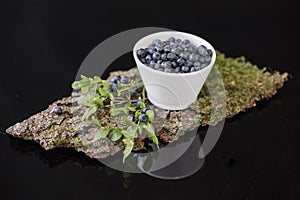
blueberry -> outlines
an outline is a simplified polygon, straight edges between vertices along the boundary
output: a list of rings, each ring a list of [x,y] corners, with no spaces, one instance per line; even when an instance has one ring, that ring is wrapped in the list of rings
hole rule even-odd
[[[147,64],[149,64],[151,61],[152,60],[152,56],[149,54],[148,54],[145,59]]]
[[[153,60],[159,60],[161,56],[159,52],[154,52],[152,55]]]
[[[186,40],[183,40],[183,44],[190,44],[190,41],[188,39],[184,39]]]
[[[205,46],[204,45],[200,45],[202,46],[199,46],[197,50],[199,54],[203,56],[207,55],[207,50]]]
[[[188,59],[185,63],[186,68],[187,67],[190,67],[194,64],[190,61]]]
[[[182,40],[181,42],[181,39],[176,39],[175,43],[176,41],[176,44],[181,44]]]
[[[157,63],[156,63],[153,68],[157,70],[161,67],[161,65]]]
[[[148,118],[146,114],[141,114],[141,116],[140,114],[138,118],[140,122],[147,122],[148,120]]]
[[[196,61],[198,62],[194,62],[193,66],[196,68],[201,66],[200,62]]]
[[[177,65],[176,61],[172,61],[171,64],[172,62],[172,68],[176,68],[177,66]]]
[[[164,52],[170,52],[171,50],[171,49],[170,45],[166,45],[164,48]]]
[[[145,114],[146,114],[147,110],[151,110],[148,108],[144,108],[143,110],[142,108],[142,113]]]
[[[175,42],[175,38],[173,37],[171,37],[167,40],[170,42]]]
[[[130,91],[130,93],[131,97],[136,95],[136,89],[132,88]]]
[[[167,59],[167,53],[163,53],[162,55],[161,53],[161,60],[166,61]]]
[[[204,63],[205,61],[204,57],[202,56],[200,56],[199,59],[200,63]]]
[[[121,77],[122,76],[116,76],[112,78],[110,82],[113,83],[117,84]]]
[[[166,61],[162,63],[162,67],[167,68],[171,68],[172,67],[172,63],[170,61]]]
[[[193,53],[189,55],[189,60],[193,62],[197,61],[199,59],[199,55],[195,53]]]
[[[62,109],[60,107],[56,107],[53,109],[53,113],[57,115],[61,115],[62,113]]]
[[[140,104],[144,102],[141,100],[137,100],[136,105],[138,109],[140,108]]]
[[[195,67],[191,67],[190,70],[190,72],[192,72],[196,71]]]
[[[171,52],[175,54],[179,54],[180,52],[177,48],[173,48],[172,47]]]
[[[176,54],[174,53],[168,53],[167,55],[167,59],[171,61],[172,61],[176,58]]]
[[[160,63],[161,65],[163,61],[162,60],[158,60],[156,63],[160,65]]]
[[[176,60],[176,61],[179,66],[180,66],[184,65],[185,61],[185,59],[181,57]]]
[[[141,58],[140,60],[144,65],[146,62],[145,58]]]
[[[205,62],[209,64],[211,61],[211,57],[208,55],[204,57]]]
[[[182,58],[187,59],[189,57],[189,53],[187,52],[181,52],[180,55]]]
[[[116,83],[112,83],[110,87],[110,91],[112,92],[116,92],[118,89],[118,85]]]
[[[155,46],[155,50],[158,52],[163,52],[164,48],[161,46]]]
[[[139,58],[144,58],[145,57],[147,53],[145,49],[139,49],[138,51],[137,49],[137,54]]]
[[[212,50],[208,49],[207,52],[210,57],[212,57],[212,53],[213,54]]]
[[[153,44],[158,45],[156,44],[161,44],[162,43],[160,39],[155,39],[153,42]]]
[[[151,48],[151,47],[147,49],[147,52],[152,55],[155,51],[156,52],[155,48]]]
[[[174,73],[179,73],[181,69],[180,67],[177,67],[174,69]]]
[[[197,67],[194,67],[196,71],[199,71],[201,68],[201,66]]]
[[[190,70],[190,68],[186,66],[182,66],[184,67],[181,67],[181,71],[185,73],[189,72]]]
[[[80,127],[79,132],[80,134],[84,134],[88,133],[89,128],[85,126],[81,126],[83,127]]]
[[[122,91],[121,93],[122,97],[127,98],[128,96],[128,91]]]
[[[128,84],[129,82],[129,81],[128,77],[124,75],[125,76],[121,76],[120,81],[120,83],[124,84]]]
[[[153,66],[157,63],[153,60],[151,60],[149,64],[151,66]]]
[[[165,67],[164,72],[171,73],[173,72],[172,68],[166,68]]]

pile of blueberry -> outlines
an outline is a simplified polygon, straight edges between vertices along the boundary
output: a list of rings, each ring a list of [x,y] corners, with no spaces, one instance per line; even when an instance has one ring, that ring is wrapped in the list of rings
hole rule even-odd
[[[152,42],[148,47],[144,49],[142,48],[137,50],[137,55],[140,61],[153,69],[165,72],[172,73],[188,73],[197,71],[202,69],[209,65],[211,61],[213,52],[205,46],[201,45],[198,47],[193,44],[188,40],[175,39],[174,37],[170,37],[168,40],[164,41],[157,39]]]

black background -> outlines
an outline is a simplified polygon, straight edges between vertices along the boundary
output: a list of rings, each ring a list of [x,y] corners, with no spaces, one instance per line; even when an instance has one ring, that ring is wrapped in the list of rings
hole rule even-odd
[[[3,133],[7,127],[42,110],[55,100],[70,94],[71,90],[70,86],[83,59],[95,46],[108,37],[131,28],[151,26],[162,27],[194,33],[207,39],[219,50],[230,56],[244,55],[254,63],[290,73],[293,77],[272,99],[259,103],[257,107],[226,122],[222,135],[214,149],[207,157],[203,168],[194,176],[178,181],[162,181],[140,174],[134,176],[133,181],[128,189],[124,189],[122,174],[118,173],[108,176],[105,169],[95,161],[71,150],[58,150],[46,152],[33,142],[24,141],[12,138],[4,134],[0,136],[0,193],[1,199],[156,199],[245,199],[300,199],[299,118],[299,61],[299,3],[295,1],[242,1],[238,0],[224,1],[145,1],[58,1],[54,0],[42,1],[35,0],[13,1],[1,1],[0,10],[0,56],[1,60],[0,75],[0,129]],[[126,59],[112,67],[123,68],[133,64],[132,59]]]

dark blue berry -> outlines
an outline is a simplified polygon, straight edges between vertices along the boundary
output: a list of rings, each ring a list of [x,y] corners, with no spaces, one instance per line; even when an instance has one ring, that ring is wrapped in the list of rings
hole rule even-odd
[[[170,61],[166,61],[162,63],[162,67],[167,68],[171,68],[172,67],[172,63]]]
[[[164,48],[164,52],[170,52],[171,50],[170,46],[168,45],[167,44]]]
[[[147,64],[149,64],[151,61],[152,60],[152,56],[149,54],[148,54],[145,59]]]
[[[84,134],[88,133],[89,128],[85,126],[81,126],[83,127],[80,127],[79,132],[80,134]]]
[[[148,118],[146,114],[141,114],[141,116],[140,114],[138,118],[140,122],[147,122],[148,120]]]
[[[190,70],[190,72],[192,72],[196,71],[195,67],[191,67]]]
[[[196,68],[201,66],[200,62],[194,62],[193,66]]]
[[[141,100],[137,100],[136,105],[138,109],[140,108],[140,104],[144,102]]]
[[[177,65],[176,61],[172,61],[171,64],[172,62],[172,68],[176,68],[177,66]]]
[[[185,64],[186,67],[190,67],[194,64],[190,61],[186,61]]]
[[[213,54],[212,50],[208,49],[207,52],[210,57],[212,57],[212,53]]]
[[[174,73],[179,73],[181,69],[180,67],[177,67],[174,69]]]
[[[112,92],[116,92],[118,89],[118,85],[116,83],[112,83],[110,87],[110,91]]]
[[[199,46],[197,50],[199,54],[203,56],[207,55],[207,50],[205,46],[204,45],[200,45],[202,46]]]
[[[173,37],[171,37],[167,40],[170,42],[175,42],[175,38]]]
[[[181,67],[181,71],[185,73],[189,72],[190,70],[190,68],[186,66],[182,66],[184,67]]]
[[[62,113],[62,109],[60,107],[56,107],[53,109],[53,113],[57,115],[61,115]]]
[[[145,58],[141,58],[140,60],[144,65],[146,62]]]
[[[155,51],[156,52],[155,48],[149,48],[148,47],[147,52],[152,55]]]
[[[137,54],[139,58],[144,58],[147,54],[146,50],[144,49],[139,49],[138,51],[137,49]]]
[[[153,60],[159,60],[161,56],[159,52],[154,52],[152,55]]]
[[[211,61],[211,57],[208,55],[204,57],[205,62],[209,64]]]
[[[128,77],[124,75],[125,76],[121,76],[120,81],[120,83],[124,84],[128,84],[129,82],[129,81]]]
[[[178,65],[179,66],[183,66],[185,62],[185,59],[181,57],[176,60],[176,61]]]
[[[193,53],[189,55],[189,60],[193,62],[197,61],[199,59],[199,55],[195,53]]]
[[[130,91],[131,98],[132,97],[136,95],[136,89],[132,88]]]
[[[110,82],[113,83],[117,84],[121,77],[120,76],[116,76],[112,78]]]
[[[142,113],[145,114],[146,114],[147,110],[151,110],[148,108],[144,108],[143,110],[142,108]]]
[[[161,65],[163,61],[162,60],[158,60],[156,63],[160,65],[160,63]]]
[[[173,72],[172,68],[166,68],[165,67],[164,72],[171,73]]]
[[[161,53],[161,59],[162,61],[166,61],[167,59],[167,53],[163,53],[162,55]]]
[[[157,63],[156,63],[153,68],[157,70],[161,67],[161,65]]]
[[[167,59],[171,61],[172,61],[176,58],[176,54],[174,53],[168,53],[167,55]]]

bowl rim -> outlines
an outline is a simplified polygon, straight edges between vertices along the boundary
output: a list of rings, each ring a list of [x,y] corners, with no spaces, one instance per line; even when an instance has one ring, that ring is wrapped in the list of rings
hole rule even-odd
[[[136,66],[141,67],[142,67],[151,72],[159,75],[177,77],[175,76],[179,77],[186,76],[184,77],[199,75],[197,74],[202,74],[203,72],[208,70],[210,71],[214,64],[216,59],[216,52],[213,46],[208,42],[204,39],[196,35],[184,32],[176,31],[160,31],[162,32],[158,32],[147,35],[138,40],[134,46],[133,50],[133,54],[135,61],[139,64]],[[140,47],[139,48],[137,47],[141,41],[147,39],[148,37],[152,37],[156,35],[158,36],[158,37],[157,39],[161,39],[159,37],[161,34],[168,34],[171,38],[173,33],[174,34],[185,36],[188,37],[185,39],[195,38],[192,40],[196,39],[201,41],[202,42],[206,43],[211,47],[207,47],[212,50],[213,54],[212,53],[212,58],[210,64],[204,68],[194,72],[184,73],[172,73],[164,72],[157,70],[151,68],[146,65],[140,61],[138,57],[136,52]],[[173,36],[173,37],[177,37],[175,36]]]

